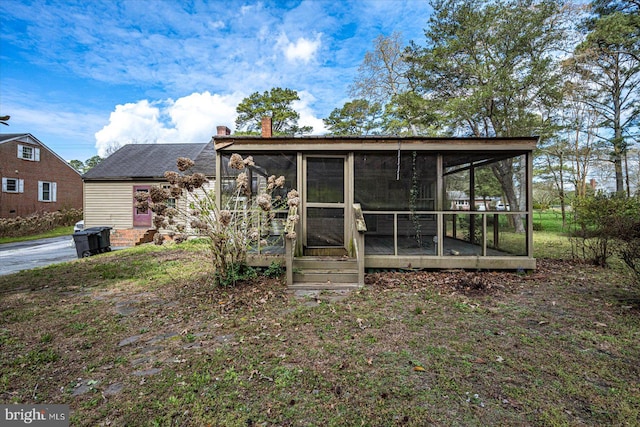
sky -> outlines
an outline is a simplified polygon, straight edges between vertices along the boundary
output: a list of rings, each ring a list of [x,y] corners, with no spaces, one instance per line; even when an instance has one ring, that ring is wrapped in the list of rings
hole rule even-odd
[[[425,0],[306,0],[250,2],[246,1],[112,0],[47,1],[3,0],[0,9],[0,115],[11,115],[10,126],[0,128],[1,133],[30,133],[63,158],[83,161],[97,154],[104,157],[113,147],[130,143],[200,143],[210,141],[218,125],[227,125],[233,132],[237,106],[246,96],[278,87],[296,90],[301,99],[292,106],[300,113],[299,125],[311,125],[317,135],[325,132],[322,120],[350,99],[349,91],[366,52],[371,51],[376,37],[399,31],[406,43],[412,40],[421,45],[430,9]]]

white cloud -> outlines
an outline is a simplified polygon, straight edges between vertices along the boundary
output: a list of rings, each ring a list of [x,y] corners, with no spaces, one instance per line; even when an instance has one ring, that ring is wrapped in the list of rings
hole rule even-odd
[[[204,142],[203,138],[207,141],[215,134],[216,126],[220,125],[224,125],[232,128],[237,114],[235,110],[237,105],[241,102],[243,96],[238,93],[226,95],[211,94],[207,91],[203,93],[195,93],[177,100],[173,104],[167,111],[181,139],[190,142]]]
[[[213,30],[217,30],[222,29],[226,27],[226,25],[223,21],[219,20],[215,21],[210,21],[208,24],[209,29]]]
[[[298,38],[295,43],[289,41],[286,35],[282,34],[278,40],[278,44],[280,44],[287,60],[293,62],[302,62],[307,63],[315,58],[316,53],[321,45],[321,38],[322,34],[317,34],[314,41],[303,37]]]
[[[252,14],[254,10],[257,10],[261,8],[262,4],[258,3],[257,5],[245,5],[240,8],[240,14],[244,16],[245,15]]]
[[[176,100],[166,100],[154,102],[147,100],[118,105],[110,115],[108,124],[95,134],[97,154],[104,157],[115,144],[120,146],[133,143],[197,143],[208,142],[215,133],[217,125],[225,125],[233,129],[236,116],[235,108],[246,95],[237,92],[229,95],[212,94],[207,91],[202,93],[194,93]],[[317,100],[312,94],[306,91],[297,92],[301,100],[293,102],[292,106],[300,115],[299,126],[313,126],[313,134],[323,134],[327,132],[322,119],[317,117],[311,105]]]
[[[114,145],[123,145],[131,143],[153,143],[157,142],[163,127],[159,120],[160,112],[159,108],[150,104],[148,100],[144,100],[136,103],[130,103],[116,106],[115,112],[110,113],[109,124],[105,126],[95,134],[96,142],[96,147],[100,156],[104,156],[109,148]]]
[[[321,118],[316,117],[311,105],[316,99],[312,94],[306,91],[299,91],[298,95],[301,99],[292,103],[292,108],[300,114],[300,118],[298,124],[300,126],[312,126],[313,128],[312,134],[319,135],[327,133],[327,130]]]
[[[115,145],[123,145],[133,143],[197,143],[208,142],[215,133],[217,124],[232,127],[236,115],[235,108],[242,98],[242,94],[221,95],[204,92],[193,94],[180,98],[175,101],[171,99],[152,103],[146,100],[116,106],[115,110],[110,114],[109,123],[99,131],[95,133],[96,147],[100,156],[106,155],[108,149]]]

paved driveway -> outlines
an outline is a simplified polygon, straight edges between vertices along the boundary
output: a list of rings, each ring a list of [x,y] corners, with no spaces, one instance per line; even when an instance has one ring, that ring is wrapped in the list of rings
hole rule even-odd
[[[72,236],[57,237],[23,242],[0,244],[0,275],[4,275],[14,273],[22,270],[35,268],[61,262],[77,259],[76,251]]]

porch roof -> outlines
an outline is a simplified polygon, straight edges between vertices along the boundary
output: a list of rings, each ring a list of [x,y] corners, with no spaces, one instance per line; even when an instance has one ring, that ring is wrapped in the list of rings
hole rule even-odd
[[[501,137],[487,138],[465,137],[433,137],[411,136],[401,137],[387,136],[302,136],[298,137],[284,136],[275,136],[268,138],[257,136],[245,136],[221,135],[212,138],[216,151],[292,151],[386,151],[392,150],[411,151],[415,150],[428,151],[495,151],[510,152],[514,154],[534,151],[540,137]]]

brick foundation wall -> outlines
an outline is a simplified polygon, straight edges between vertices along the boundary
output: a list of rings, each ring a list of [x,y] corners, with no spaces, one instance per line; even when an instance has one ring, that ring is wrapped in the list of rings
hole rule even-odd
[[[111,247],[130,247],[153,241],[153,237],[158,230],[152,229],[115,229],[111,231],[110,239]]]

